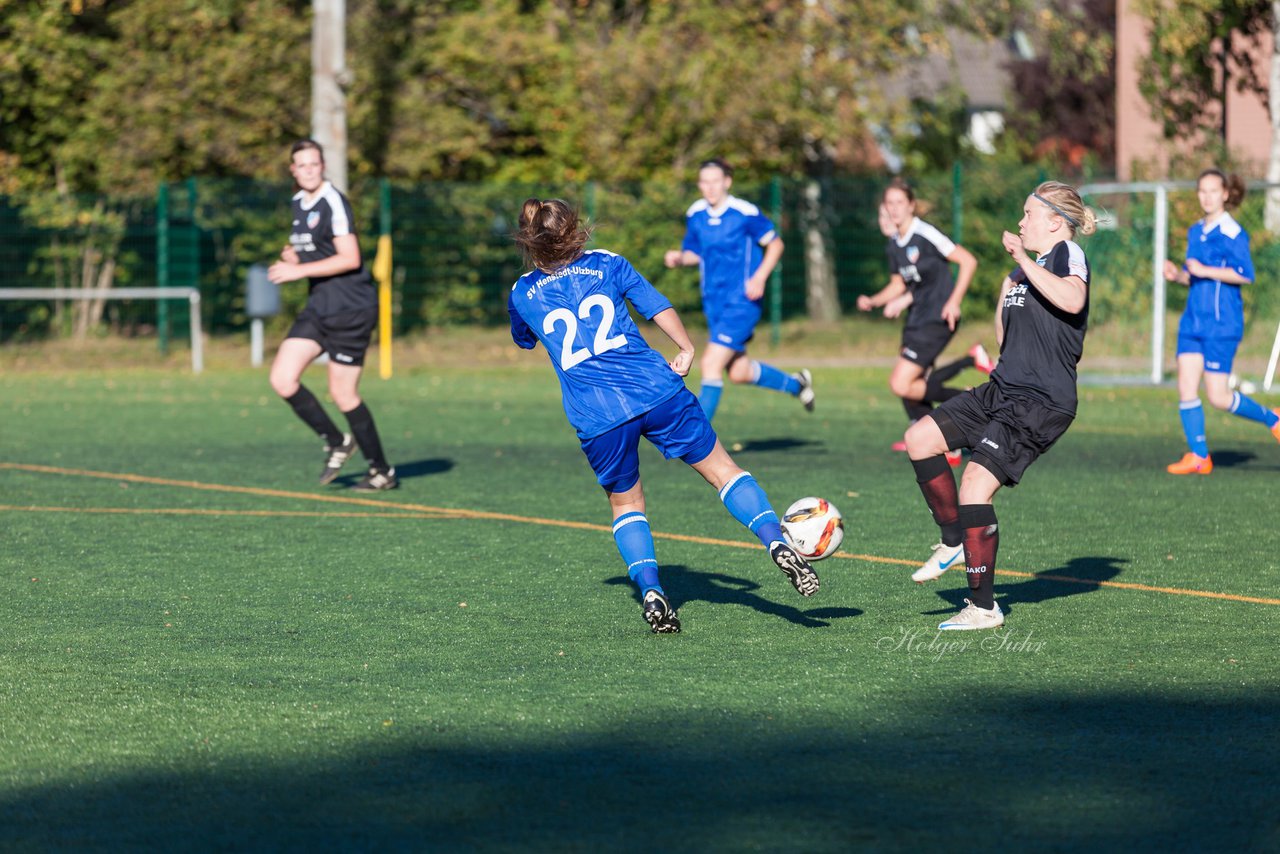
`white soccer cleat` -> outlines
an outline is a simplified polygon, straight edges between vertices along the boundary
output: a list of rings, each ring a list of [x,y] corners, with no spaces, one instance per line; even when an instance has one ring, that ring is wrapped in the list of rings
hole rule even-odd
[[[813,412],[815,407],[815,400],[816,396],[813,387],[811,372],[807,369],[803,369],[793,376],[801,383],[801,389],[797,396],[808,412]]]
[[[939,624],[938,630],[978,630],[996,628],[1004,625],[1004,615],[998,604],[993,602],[993,607],[989,609],[984,609],[973,604],[970,599],[965,599],[966,607],[953,617]]]
[[[933,553],[926,563],[914,572],[910,579],[918,584],[937,579],[948,569],[965,569],[965,563],[963,557],[963,545],[948,546],[940,542],[932,547]]]

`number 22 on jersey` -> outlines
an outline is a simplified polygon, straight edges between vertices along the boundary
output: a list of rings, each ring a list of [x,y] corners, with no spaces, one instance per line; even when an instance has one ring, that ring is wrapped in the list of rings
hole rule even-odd
[[[548,312],[544,319],[543,330],[546,335],[553,334],[559,321],[565,324],[565,332],[560,353],[560,367],[566,371],[595,355],[625,346],[627,342],[625,335],[610,336],[615,317],[615,307],[611,300],[602,294],[593,294],[579,304],[577,314],[566,308],[558,308]],[[602,317],[596,331],[592,348],[573,350],[578,328],[578,319],[589,320],[593,309],[599,307]]]

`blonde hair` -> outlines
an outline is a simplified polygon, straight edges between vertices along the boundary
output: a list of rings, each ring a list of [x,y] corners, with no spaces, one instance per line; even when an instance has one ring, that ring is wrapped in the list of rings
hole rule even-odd
[[[1047,204],[1056,214],[1063,217],[1074,236],[1078,234],[1084,236],[1094,233],[1097,227],[1097,218],[1095,213],[1085,205],[1077,190],[1068,184],[1056,181],[1045,181],[1036,188],[1034,194]]]
[[[559,199],[541,200],[529,197],[523,204],[518,223],[519,227],[513,238],[528,263],[545,272],[553,272],[581,255],[591,236],[592,227],[581,224],[578,212],[565,201]]]

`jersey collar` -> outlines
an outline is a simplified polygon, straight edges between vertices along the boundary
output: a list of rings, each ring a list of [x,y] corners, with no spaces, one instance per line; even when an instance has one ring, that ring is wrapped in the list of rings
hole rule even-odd
[[[331,185],[329,181],[325,179],[317,190],[314,196],[308,202],[306,190],[299,190],[293,197],[293,199],[301,202],[301,206],[303,210],[310,210],[327,192]]]
[[[918,217],[913,218],[905,235],[895,235],[894,239],[897,246],[902,247],[907,245],[916,232],[920,221]]]

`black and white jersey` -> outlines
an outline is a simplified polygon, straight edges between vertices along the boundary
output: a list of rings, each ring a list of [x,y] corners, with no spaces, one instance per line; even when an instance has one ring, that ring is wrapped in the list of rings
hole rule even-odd
[[[931,323],[942,323],[941,310],[955,289],[948,256],[955,250],[955,244],[935,227],[914,217],[905,236],[899,235],[889,239],[886,249],[891,272],[900,275],[914,298],[908,312],[905,325],[909,329]]]
[[[326,180],[309,201],[305,191],[300,191],[293,197],[291,206],[292,224],[290,243],[302,264],[331,257],[336,254],[334,238],[355,233],[352,209],[347,198]],[[311,278],[309,303],[320,315],[331,315],[377,307],[377,293],[363,262],[359,269],[335,276]]]
[[[1089,308],[1090,271],[1084,251],[1074,242],[1064,239],[1035,262],[1061,278],[1077,275],[1086,285],[1085,305],[1078,314],[1070,314],[1056,307],[1031,284],[1020,267],[1008,275],[1012,285],[1005,294],[1002,305],[1003,340],[999,362],[990,379],[1009,397],[1030,397],[1053,409],[1074,415],[1077,407],[1077,365],[1082,355]]]

